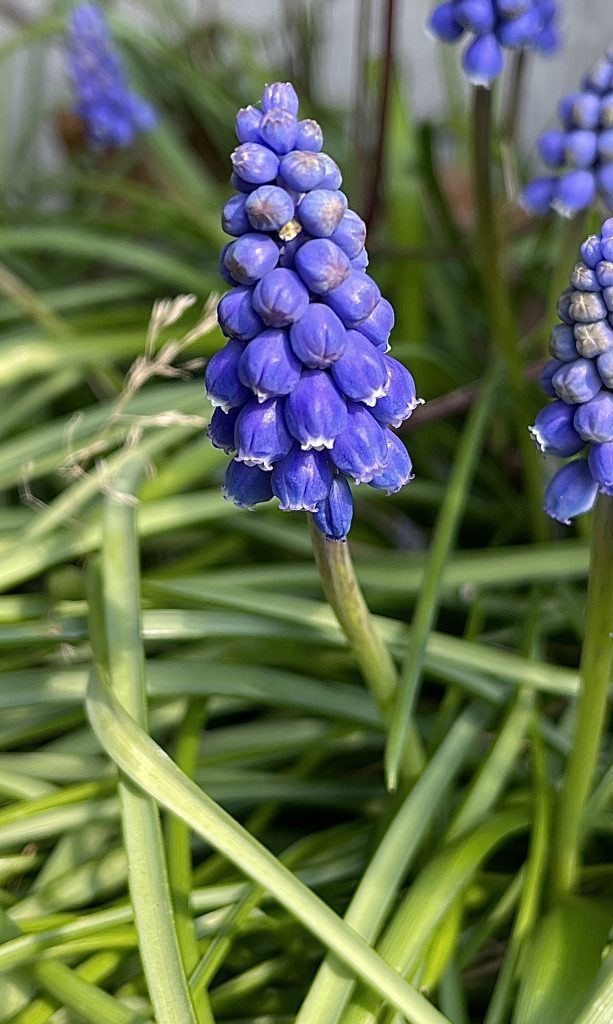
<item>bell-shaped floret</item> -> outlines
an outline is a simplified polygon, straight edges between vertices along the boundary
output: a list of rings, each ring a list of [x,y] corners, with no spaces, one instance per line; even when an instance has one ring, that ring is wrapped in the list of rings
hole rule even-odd
[[[235,440],[237,452],[236,459],[251,466],[258,466],[267,471],[272,469],[273,464],[286,455],[293,444],[293,439],[290,435],[286,426],[282,398],[273,398],[261,403],[254,398],[247,402],[238,415],[235,430]]]
[[[222,491],[225,498],[241,508],[252,509],[257,504],[269,501],[273,496],[270,474],[263,471],[256,466],[250,466],[233,459],[228,466]]]
[[[341,472],[355,480],[356,483],[368,483],[384,467],[387,455],[387,440],[385,430],[364,406],[350,401],[347,406],[347,423],[342,433],[336,438],[331,454],[332,461]]]
[[[295,263],[296,269],[307,288],[316,295],[325,295],[336,289],[346,280],[350,273],[350,265],[349,258],[335,243],[328,239],[312,239],[299,246],[295,253]]]
[[[326,497],[318,506],[313,516],[316,527],[330,540],[341,541],[345,540],[351,526],[353,514],[353,499],[350,487],[346,477],[340,474],[335,474]]]
[[[246,345],[238,364],[238,372],[241,382],[253,392],[261,403],[271,397],[288,395],[297,384],[302,370],[301,364],[293,351],[286,331],[272,328],[261,333]]]
[[[326,294],[326,300],[347,328],[355,328],[371,314],[381,297],[379,289],[373,280],[366,274],[351,270],[344,281],[336,288]]]
[[[386,433],[387,446],[387,456],[383,468],[370,480],[370,486],[378,489],[385,490],[388,495],[396,493],[413,479],[412,462],[404,444],[398,436],[388,429]]]
[[[545,495],[544,510],[550,517],[566,525],[575,517],[591,510],[597,495],[598,485],[591,473],[587,460],[579,459],[566,464],[559,469],[550,482]]]
[[[331,377],[325,370],[304,370],[300,380],[286,401],[286,422],[290,432],[304,450],[325,448],[331,449],[338,435],[345,429],[347,421],[347,412],[346,403]]]
[[[332,468],[328,455],[323,452],[310,450],[306,452],[295,445],[287,456],[275,465],[271,480],[273,492],[279,499],[279,508],[283,511],[303,511],[315,512],[319,504],[325,500],[332,482]]]
[[[265,325],[253,308],[253,288],[243,287],[234,288],[222,297],[217,308],[218,321],[222,331],[226,336],[243,341],[247,341],[262,331]]]
[[[589,401],[577,407],[574,418],[574,426],[579,435],[586,441],[601,443],[613,441],[613,394],[607,390],[602,390]]]
[[[333,311],[323,303],[311,302],[301,319],[290,327],[289,333],[291,345],[296,356],[307,368],[327,368],[342,356],[347,346],[347,333],[342,323]]]
[[[235,426],[240,407],[231,408],[228,412],[224,412],[221,407],[215,407],[208,427],[207,434],[213,446],[222,450],[227,454],[233,453],[236,449],[234,433],[235,433]]]
[[[530,434],[536,445],[543,454],[549,454],[564,458],[577,454],[585,447],[585,442],[578,434],[574,427],[574,408],[560,400],[556,400],[545,406],[537,415],[533,426],[529,428]]]
[[[331,373],[340,391],[352,401],[361,402],[368,406],[374,406],[377,400],[386,393],[388,380],[388,370],[382,354],[359,331],[349,330],[347,334],[347,345],[341,357],[331,366]]]
[[[253,295],[253,305],[257,313],[268,327],[284,327],[298,320],[304,315],[309,303],[309,294],[298,276],[294,271],[284,268],[275,268],[257,283]]]
[[[386,367],[388,376],[385,395],[377,400],[371,414],[384,426],[399,427],[402,422],[410,417],[417,405],[422,404],[423,400],[417,398],[414,379],[405,366],[392,357],[384,355],[383,359]]]
[[[232,408],[243,405],[250,397],[250,392],[240,381],[238,373],[238,364],[244,350],[244,345],[236,339],[230,339],[224,347],[216,352],[209,361],[205,370],[205,385],[208,397],[214,407],[219,407],[226,413]]]

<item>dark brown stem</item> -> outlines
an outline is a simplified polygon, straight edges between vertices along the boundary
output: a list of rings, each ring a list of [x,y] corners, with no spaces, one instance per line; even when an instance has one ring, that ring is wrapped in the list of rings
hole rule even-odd
[[[525,78],[526,60],[526,53],[525,49],[519,49],[512,54],[511,67],[511,73],[503,122],[503,139],[511,145],[515,140],[516,133],[522,102],[523,86]]]
[[[373,169],[368,200],[366,207],[365,220],[368,228],[370,229],[378,208],[380,200],[380,187],[382,175],[391,79],[393,67],[393,34],[395,15],[395,0],[387,0],[386,4],[385,27],[385,41],[384,60],[380,92],[380,98],[378,116],[378,132],[376,146],[373,161]]]

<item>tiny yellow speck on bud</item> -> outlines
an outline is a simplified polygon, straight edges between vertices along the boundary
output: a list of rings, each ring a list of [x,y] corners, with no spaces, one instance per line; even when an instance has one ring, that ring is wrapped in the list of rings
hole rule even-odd
[[[278,233],[281,240],[287,242],[293,240],[302,230],[302,226],[296,219],[292,219],[285,224],[279,231]]]

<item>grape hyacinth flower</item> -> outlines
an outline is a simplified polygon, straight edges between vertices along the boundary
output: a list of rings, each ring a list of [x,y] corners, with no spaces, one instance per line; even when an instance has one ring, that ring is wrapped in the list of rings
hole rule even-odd
[[[572,518],[592,509],[598,492],[613,496],[613,285],[613,217],[603,223],[600,235],[589,236],[581,246],[581,260],[571,273],[570,286],[561,296],[557,308],[561,322],[553,328],[550,343],[551,361],[545,366],[541,379],[545,393],[554,399],[538,413],[530,432],[541,453],[572,460],[559,469],[549,484],[545,499],[545,511],[553,518],[568,525]],[[578,457],[585,452],[588,458]]]
[[[556,0],[445,0],[435,7],[429,18],[428,29],[440,41],[454,43],[466,36],[470,39],[462,54],[462,65],[468,79],[472,84],[489,88],[504,68],[504,50],[530,48],[549,55],[559,48],[557,28],[558,13]]]
[[[583,77],[579,90],[563,97],[558,106],[560,127],[541,133],[538,144],[541,159],[550,170],[549,174],[537,177],[526,186],[521,197],[521,203],[528,212],[539,215],[546,214],[550,208],[567,217],[571,217],[590,206],[597,195],[601,196],[608,208],[613,209],[613,47],[609,47],[604,58],[596,63]]]
[[[388,353],[394,311],[367,273],[366,228],[361,218],[348,207],[338,166],[322,151],[323,135],[316,121],[298,118],[298,98],[290,83],[275,83],[265,88],[261,107],[249,106],[239,111],[236,119],[237,147],[232,155],[232,180],[238,192],[225,203],[221,224],[232,240],[222,250],[221,273],[232,286],[218,304],[218,321],[228,343],[209,360],[204,377],[209,398],[215,407],[208,434],[213,445],[234,456],[227,471],[223,494],[243,508],[277,497],[281,511],[310,511],[317,529],[330,540],[344,540],[351,525],[353,503],[349,479],[393,494],[412,479],[412,463],[401,440],[390,430],[406,420],[419,402],[411,373]]]
[[[95,3],[86,3],[75,8],[69,19],[67,48],[71,74],[76,96],[75,111],[83,121],[90,146],[97,148],[125,147],[131,143],[138,132],[149,132],[156,124],[156,115],[152,106],[128,87],[126,75],[119,56],[113,45],[110,33],[102,10]]]

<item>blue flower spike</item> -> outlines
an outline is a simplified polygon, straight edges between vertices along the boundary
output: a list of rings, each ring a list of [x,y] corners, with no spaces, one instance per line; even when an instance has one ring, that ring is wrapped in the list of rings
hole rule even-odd
[[[210,358],[205,374],[206,390],[215,408],[207,432],[212,445],[234,457],[228,467],[222,492],[227,499],[247,510],[276,497],[281,511],[309,511],[317,528],[329,541],[344,541],[352,524],[353,502],[350,480],[393,495],[412,479],[412,462],[400,438],[391,431],[409,417],[419,402],[411,373],[387,354],[395,313],[367,272],[366,225],[348,206],[338,165],[322,151],[323,133],[315,120],[298,118],[298,96],[289,82],[266,85],[260,106],[244,106],[236,115],[237,146],[232,155],[231,181],[237,192],[223,205],[222,227],[231,238],[221,253],[220,270],[230,287],[218,304],[218,320],[227,344]],[[568,370],[567,390],[596,392],[589,374]],[[570,357],[556,360],[549,377],[551,389],[558,369],[570,366]]]
[[[153,107],[129,88],[124,67],[115,48],[102,10],[96,3],[84,3],[74,9],[68,23],[67,51],[71,75],[76,96],[75,111],[84,124],[88,142],[93,149],[108,149],[129,146],[139,132],[150,132],[155,126],[157,118]]]
[[[470,0],[445,0],[432,8],[427,27],[428,32],[441,42],[450,43],[467,40],[462,55],[462,66],[469,83],[490,88],[503,70],[506,50],[533,49],[545,54],[554,53],[560,46],[557,29],[558,15],[557,3],[552,0]]]
[[[535,215],[545,215],[551,209],[570,219],[590,206],[598,195],[609,209],[613,208],[613,134],[612,130],[613,100],[613,49],[609,48],[606,55],[583,78],[580,90],[564,96],[558,106],[560,129],[546,131],[540,136],[538,144],[541,159],[553,173],[533,180],[523,189],[521,203],[527,211]]]
[[[574,517],[591,510],[599,491],[610,495],[613,484],[613,311],[609,284],[611,265],[608,257],[613,254],[613,217],[603,223],[600,234],[589,236],[580,247],[582,260],[576,264],[570,277],[570,287],[561,296],[557,308],[561,321],[552,330],[550,348],[553,359],[547,363],[541,376],[542,388],[546,395],[554,399],[539,412],[529,432],[541,453],[564,459],[574,458],[561,467],[551,480],[545,496],[545,511],[554,519],[567,525]]]

